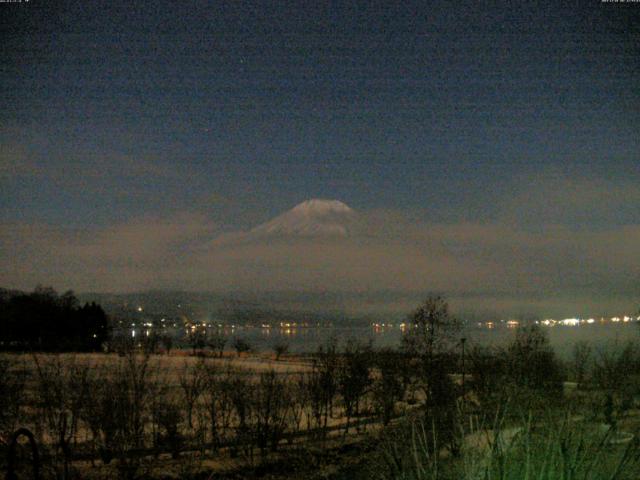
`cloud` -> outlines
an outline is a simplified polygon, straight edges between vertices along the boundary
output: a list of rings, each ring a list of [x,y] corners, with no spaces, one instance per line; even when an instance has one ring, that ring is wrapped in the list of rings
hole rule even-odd
[[[29,289],[39,283],[50,284],[59,289],[73,288],[78,291],[131,291],[154,288],[164,288],[207,291],[277,291],[352,292],[377,296],[375,292],[394,292],[406,300],[386,300],[386,308],[404,308],[425,292],[438,291],[456,299],[457,305],[471,308],[515,311],[589,313],[596,309],[604,314],[611,308],[633,308],[638,302],[640,243],[640,225],[599,227],[591,230],[558,224],[541,225],[534,229],[511,222],[484,222],[433,223],[398,211],[361,212],[360,234],[350,238],[275,238],[251,239],[241,232],[224,232],[207,215],[187,211],[167,216],[142,217],[104,227],[76,229],[21,223],[0,225],[0,249],[3,253],[0,285]],[[352,302],[350,308],[369,308]],[[378,300],[367,302],[372,309]]]
[[[25,176],[34,176],[40,174],[40,168],[30,159],[28,154],[24,148],[18,146],[0,142],[0,180],[7,180]]]
[[[24,178],[28,178],[35,189],[47,190],[53,188],[60,193],[80,196],[87,201],[92,201],[98,198],[104,203],[126,200],[137,202],[146,199],[151,203],[159,204],[168,197],[174,198],[185,192],[184,185],[196,185],[199,179],[198,173],[186,164],[169,160],[153,155],[142,154],[132,155],[125,152],[106,150],[92,146],[77,146],[64,150],[58,145],[51,146],[33,141],[29,150],[9,137],[8,133],[0,131],[0,181],[6,182],[6,185],[20,188],[24,183]]]
[[[587,172],[571,175],[551,170],[547,170],[535,175],[525,175],[514,179],[510,194],[501,200],[497,218],[502,222],[530,228],[556,224],[581,229],[605,228],[613,225],[640,224],[640,191],[637,187],[637,180],[631,173],[625,177],[608,178],[589,176]]]
[[[239,233],[226,235],[203,253],[202,265],[207,262],[218,271],[230,273],[218,285],[275,290],[281,289],[360,292],[393,291],[419,296],[420,292],[439,291],[455,297],[460,304],[482,308],[560,312],[563,305],[572,313],[579,311],[593,314],[593,309],[606,313],[609,308],[633,308],[637,300],[637,286],[640,274],[636,259],[640,257],[640,226],[632,225],[586,230],[564,225],[551,224],[534,229],[502,222],[478,223],[431,224],[396,211],[377,211],[363,214],[361,236],[347,239],[272,239],[268,241],[249,241]]]
[[[558,290],[584,295],[595,292],[631,292],[638,279],[637,259],[640,255],[640,227],[632,226],[594,232],[580,232],[557,226],[536,233],[501,224],[402,224],[401,215],[384,214],[388,222],[383,230],[374,233],[379,218],[372,219],[366,235],[348,239],[312,239],[235,242],[239,234],[226,235],[227,242],[210,242],[220,233],[217,227],[203,214],[184,214],[166,218],[141,218],[109,227],[82,229],[60,228],[37,224],[4,224],[0,236],[0,244],[5,255],[0,272],[2,284],[29,288],[38,283],[51,283],[62,288],[115,291],[165,287],[204,290],[228,289],[367,291],[385,290],[408,291],[445,291],[453,294],[522,295],[554,295]]]
[[[0,245],[3,252],[11,252],[4,259],[0,283],[21,288],[29,288],[39,283],[51,284],[59,288],[72,288],[83,291],[125,291],[166,286],[174,276],[193,255],[194,246],[215,235],[217,226],[201,214],[183,213],[164,218],[158,217],[144,217],[107,227],[95,228],[62,228],[38,224],[8,223],[1,226]]]

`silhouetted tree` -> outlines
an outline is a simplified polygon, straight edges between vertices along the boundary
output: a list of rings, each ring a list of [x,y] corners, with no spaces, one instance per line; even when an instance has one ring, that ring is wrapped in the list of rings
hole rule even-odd
[[[277,362],[278,361],[282,355],[286,354],[288,352],[289,348],[289,344],[286,340],[282,339],[279,339],[274,343],[273,348],[275,354],[275,358]]]
[[[187,420],[189,428],[193,428],[193,415],[194,407],[200,397],[203,393],[206,383],[206,372],[204,364],[200,361],[194,365],[185,364],[183,370],[179,376],[179,383],[182,391],[184,402],[184,408],[187,414]]]
[[[206,332],[197,327],[193,329],[189,335],[189,342],[193,350],[193,355],[196,355],[198,351],[203,349],[206,345]]]
[[[454,349],[457,342],[457,335],[460,330],[460,323],[450,312],[447,302],[440,296],[431,296],[410,315],[408,321],[409,325],[402,338],[402,349],[408,356],[414,360],[417,372],[426,394],[427,403],[436,404],[441,403],[438,397],[439,393],[435,387],[442,384],[442,378],[448,371]]]
[[[215,352],[217,352],[219,357],[223,357],[224,348],[227,343],[227,339],[223,333],[218,330],[212,333],[212,334],[208,336],[207,341],[209,347]]]
[[[308,377],[307,386],[309,390],[309,398],[312,416],[315,423],[316,427],[321,428],[321,436],[325,437],[329,418],[332,412],[334,398],[337,392],[338,366],[337,341],[335,337],[331,337],[325,344],[320,346],[314,356],[313,361],[312,369]]]
[[[52,288],[39,286],[31,293],[3,291],[0,297],[0,348],[7,350],[23,350],[62,351],[66,350],[87,351],[99,351],[110,336],[110,329],[108,319],[102,308],[94,303],[81,306],[72,291],[67,291],[60,297]]]
[[[427,364],[432,363],[437,355],[451,351],[458,341],[457,336],[460,330],[460,322],[450,313],[448,303],[441,296],[430,296],[409,316],[408,321],[409,326],[402,338],[403,349],[408,353],[423,360]]]
[[[537,324],[518,328],[514,339],[506,349],[507,363],[507,372],[517,386],[537,390],[544,390],[556,392],[562,390],[562,369],[560,364],[557,360],[554,352],[549,343],[548,336]]]
[[[57,446],[56,453],[60,455],[59,462],[61,470],[57,473],[63,478],[69,478],[74,440],[79,429],[79,422],[82,415],[82,410],[87,401],[89,393],[91,368],[89,365],[77,362],[73,359],[64,361],[58,356],[41,361],[34,355],[37,374],[36,380],[37,402],[39,416],[48,435]]]
[[[404,372],[408,367],[405,355],[397,351],[388,348],[376,352],[374,358],[374,362],[377,372],[373,387],[374,400],[377,411],[380,413],[384,425],[388,425],[394,414],[396,403],[404,398],[405,388],[405,383],[402,381]]]
[[[583,384],[590,369],[591,351],[592,353],[591,345],[586,342],[582,341],[575,344],[572,351],[571,364],[571,369],[573,376],[573,380],[577,383],[579,389]]]
[[[497,407],[504,399],[507,394],[506,375],[506,364],[504,352],[498,349],[480,346],[475,346],[469,352],[468,356],[469,372],[471,374],[470,387],[475,393],[480,406],[487,412],[495,412]]]
[[[427,422],[434,429],[433,434],[440,443],[448,445],[452,453],[457,454],[459,446],[458,423],[457,389],[450,376],[452,368],[456,364],[454,350],[458,342],[458,334],[460,330],[460,323],[450,312],[447,302],[441,296],[429,296],[409,317],[409,326],[402,339],[403,350],[408,357],[413,359],[418,375],[418,380],[425,393],[425,415]]]
[[[28,371],[25,367],[24,360],[4,355],[0,357],[0,397],[2,400],[2,408],[0,408],[0,437],[9,438],[23,419],[20,406],[23,401],[23,395],[25,391],[25,386],[29,377]]]
[[[233,346],[236,351],[238,356],[239,356],[243,353],[247,353],[251,351],[252,347],[250,343],[245,339],[241,337],[235,337],[233,341]]]
[[[640,386],[637,380],[636,373],[640,368],[640,355],[635,344],[629,342],[623,348],[599,351],[595,359],[593,369],[593,381],[604,398],[600,399],[604,407],[605,421],[615,428],[619,419],[633,406],[634,400],[640,392]]]
[[[344,404],[346,418],[345,431],[345,436],[348,432],[350,419],[358,415],[359,411],[360,402],[371,382],[370,373],[370,369],[372,361],[372,353],[370,345],[362,345],[352,340],[346,343],[343,354],[340,361],[338,371],[338,385]]]
[[[270,370],[259,375],[259,382],[249,391],[252,393],[250,403],[250,427],[253,438],[264,458],[268,447],[275,452],[288,427],[288,414],[290,407],[290,394],[288,386],[274,371]]]
[[[169,354],[171,350],[173,347],[173,339],[172,335],[164,334],[159,336],[159,340],[163,347],[166,353]]]

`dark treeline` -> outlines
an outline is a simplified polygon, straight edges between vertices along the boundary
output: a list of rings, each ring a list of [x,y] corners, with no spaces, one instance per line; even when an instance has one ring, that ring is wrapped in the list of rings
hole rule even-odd
[[[54,289],[40,286],[30,293],[0,289],[0,350],[75,351],[99,351],[109,336],[108,318],[102,308],[94,303],[81,305],[71,290],[59,295]]]

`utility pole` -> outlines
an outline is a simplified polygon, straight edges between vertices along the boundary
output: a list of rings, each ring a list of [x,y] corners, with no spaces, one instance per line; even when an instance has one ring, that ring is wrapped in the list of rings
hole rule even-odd
[[[461,338],[461,352],[462,374],[462,390],[463,408],[464,406],[466,394],[465,385],[465,348],[466,338],[462,337],[464,338]]]

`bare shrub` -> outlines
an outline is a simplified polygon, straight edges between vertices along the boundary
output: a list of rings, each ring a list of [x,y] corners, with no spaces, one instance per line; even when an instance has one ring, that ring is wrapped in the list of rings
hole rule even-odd
[[[396,403],[403,399],[405,392],[405,384],[402,380],[403,373],[408,367],[405,361],[406,357],[399,352],[391,349],[383,349],[376,352],[374,358],[374,364],[377,374],[373,384],[373,393],[376,409],[381,417],[384,426],[388,425],[395,413]]]
[[[232,371],[225,383],[225,389],[232,406],[234,416],[232,421],[234,426],[235,432],[231,447],[232,456],[242,452],[249,461],[253,462],[253,444],[251,440],[251,408],[252,404],[251,400],[255,386],[249,381],[248,376],[251,372],[244,372]]]
[[[177,459],[179,456],[184,443],[184,438],[182,432],[184,416],[181,404],[168,393],[165,393],[155,398],[153,405],[153,424],[158,426],[160,430],[155,436],[154,443],[158,450],[167,449],[171,452],[172,458]]]
[[[143,353],[151,355],[152,354],[156,354],[160,345],[161,338],[157,331],[153,330],[147,333],[147,335],[141,336],[139,344],[141,349]]]
[[[303,374],[299,374],[294,377],[289,379],[290,403],[291,429],[291,434],[298,434],[302,429],[302,424],[305,414],[307,426],[310,423],[310,405],[309,388],[307,384],[307,376]],[[291,436],[289,442],[293,442],[293,436]]]
[[[507,373],[516,386],[526,389],[531,389],[555,394],[561,391],[563,378],[562,367],[556,358],[555,353],[549,344],[548,335],[537,325],[518,328],[514,339],[506,349]]]
[[[572,351],[570,366],[573,379],[578,385],[578,388],[582,386],[587,378],[590,368],[590,364],[592,357],[592,349],[589,343],[583,341],[575,344]]]
[[[162,345],[164,349],[166,354],[170,354],[174,344],[172,335],[167,334],[163,334],[159,336],[159,341],[161,345]]]
[[[471,379],[469,383],[483,412],[495,412],[499,404],[506,400],[507,395],[506,380],[506,364],[503,352],[499,350],[479,346],[475,346],[469,352],[468,356]]]
[[[633,405],[634,397],[640,393],[640,388],[636,377],[640,360],[636,346],[630,342],[622,348],[617,350],[613,349],[599,352],[594,361],[593,374],[594,385],[602,393],[599,401],[602,405],[605,421],[613,427],[616,428],[618,422]]]
[[[557,359],[553,350],[550,346],[546,333],[536,326],[519,327],[512,342],[505,348],[494,348],[474,347],[469,353],[471,379],[470,384],[484,412],[495,412],[498,406],[507,402],[514,407],[510,410],[513,415],[525,414],[531,410],[542,411],[552,402],[558,402],[562,395],[564,374],[562,365]]]
[[[118,458],[117,470],[120,478],[133,480],[138,474],[141,467],[150,467],[143,462],[146,444],[145,431],[152,420],[153,402],[156,397],[157,385],[149,360],[149,356],[130,352],[113,367],[106,366],[101,369],[92,386],[92,400],[86,404],[85,419],[93,434],[96,447],[105,463],[110,463],[113,458]]]
[[[337,392],[338,364],[337,343],[335,338],[331,338],[325,345],[321,345],[314,356],[313,361],[312,369],[308,376],[307,387],[308,385],[312,420],[315,428],[319,430],[320,436],[325,437],[329,418],[332,414],[334,398]]]
[[[40,359],[34,356],[37,374],[36,381],[36,391],[37,407],[47,435],[56,447],[53,456],[54,463],[53,468],[57,470],[57,475],[63,478],[69,478],[73,451],[75,444],[83,407],[88,399],[90,380],[90,369],[88,365],[77,362],[74,357],[64,359],[60,356]]]
[[[258,384],[252,389],[250,412],[252,435],[263,458],[267,452],[267,448],[275,452],[288,427],[289,418],[290,396],[288,386],[274,371],[260,373]]]
[[[233,341],[233,347],[236,351],[238,356],[241,356],[242,353],[248,353],[252,351],[252,346],[249,341],[241,337],[235,337]]]
[[[196,327],[191,330],[189,334],[189,344],[191,344],[193,356],[201,352],[201,350],[205,348],[207,339],[206,338],[206,331],[200,328]]]
[[[2,355],[0,358],[0,397],[2,400],[2,408],[0,408],[0,437],[5,438],[9,438],[16,429],[23,417],[21,409],[21,405],[25,402],[25,386],[29,376],[23,361],[18,361],[7,355]]]
[[[344,405],[346,420],[344,434],[348,433],[351,418],[358,416],[359,412],[360,403],[371,383],[370,370],[372,359],[372,351],[370,345],[363,345],[350,339],[346,344],[339,363],[337,379],[338,390],[342,397]]]
[[[216,330],[209,335],[207,339],[207,343],[209,347],[213,352],[217,352],[218,357],[222,358],[224,351],[224,349],[227,343],[227,339],[224,334],[220,330]]]
[[[233,402],[231,394],[231,389],[233,385],[232,377],[238,373],[230,367],[222,370],[215,364],[207,364],[205,371],[205,386],[203,394],[205,406],[208,414],[209,432],[213,448],[217,449],[227,437],[230,429],[233,412]]]
[[[182,404],[186,412],[187,418],[187,425],[191,430],[193,427],[193,414],[195,406],[203,393],[206,383],[206,373],[203,360],[200,360],[194,365],[185,364],[179,378],[179,382],[181,389],[183,402]]]

